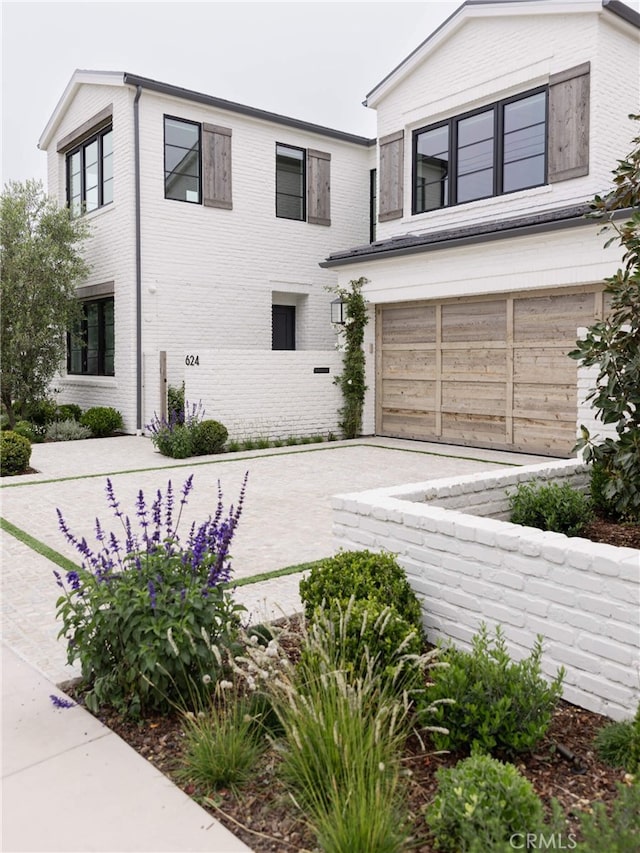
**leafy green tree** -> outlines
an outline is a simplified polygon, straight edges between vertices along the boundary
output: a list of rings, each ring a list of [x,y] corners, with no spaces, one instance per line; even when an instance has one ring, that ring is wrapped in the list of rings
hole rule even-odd
[[[76,286],[86,278],[89,268],[81,254],[82,243],[89,235],[88,226],[83,219],[71,219],[67,209],[58,207],[45,193],[41,182],[29,180],[24,183],[9,182],[0,197],[0,276],[2,303],[0,396],[12,428],[26,403],[43,397],[65,354],[66,332],[80,315],[75,295]]]
[[[596,196],[591,205],[594,212],[590,216],[607,220],[606,228],[612,228],[616,232],[605,245],[618,241],[624,250],[621,269],[606,279],[605,293],[611,296],[610,309],[605,319],[590,326],[586,336],[569,355],[586,366],[597,365],[599,369],[596,386],[587,399],[592,400],[598,418],[605,424],[614,424],[617,435],[597,444],[584,426],[576,449],[585,450],[585,458],[598,466],[605,476],[603,492],[611,510],[622,519],[640,521],[640,135],[633,139],[634,148],[625,159],[619,161],[614,173],[613,188],[604,197]],[[630,216],[621,224],[614,219],[614,213],[621,210],[630,210]],[[640,116],[634,114],[631,119],[640,120]]]

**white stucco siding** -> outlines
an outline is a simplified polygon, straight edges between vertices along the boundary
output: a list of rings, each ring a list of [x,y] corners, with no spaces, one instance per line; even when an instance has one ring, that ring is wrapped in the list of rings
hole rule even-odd
[[[508,8],[503,7],[504,17],[481,17],[465,21],[376,104],[379,138],[404,129],[404,217],[378,225],[378,240],[402,233],[421,232],[532,213],[540,210],[583,203],[608,187],[618,158],[627,153],[635,130],[627,115],[635,111],[640,100],[640,79],[638,35],[609,12],[577,14],[517,13],[510,17]],[[588,176],[411,216],[412,158],[412,131],[548,83],[550,76],[590,61],[590,160]]]
[[[369,229],[368,208],[370,150],[362,146],[144,90],[141,100],[143,343],[145,358],[152,367],[145,371],[145,421],[159,405],[160,390],[155,365],[159,351],[168,351],[169,384],[181,382],[184,365],[179,354],[194,348],[271,350],[271,304],[296,304],[296,348],[306,350],[332,350],[336,337],[330,323],[329,304],[332,296],[324,289],[337,283],[336,273],[317,266],[336,247],[367,242]],[[232,129],[232,210],[164,199],[163,121],[164,114]],[[331,153],[331,226],[277,218],[275,214],[275,142]]]
[[[80,87],[61,120],[48,149],[48,189],[61,206],[66,204],[66,155],[57,151],[58,141],[72,134],[82,125],[111,104],[113,111],[113,138],[114,198],[112,203],[85,215],[92,234],[85,245],[84,252],[90,264],[90,273],[83,286],[102,285],[113,281],[115,320],[115,373],[113,377],[91,376],[68,376],[64,373],[53,383],[60,391],[59,402],[76,402],[85,409],[93,405],[113,406],[122,413],[127,431],[133,432],[136,426],[135,243],[133,102],[134,91],[129,88],[106,85],[86,85]]]

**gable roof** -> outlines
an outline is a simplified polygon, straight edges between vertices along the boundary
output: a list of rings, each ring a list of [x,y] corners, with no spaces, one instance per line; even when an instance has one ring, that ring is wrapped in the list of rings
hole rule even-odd
[[[602,14],[603,10],[613,14],[626,23],[640,30],[640,14],[619,0],[467,0],[455,11],[370,91],[363,102],[365,106],[375,108],[376,104],[432,52],[455,33],[467,20],[506,15],[575,14],[590,12]]]
[[[370,147],[376,145],[376,140],[260,109],[173,85],[127,72],[95,71],[77,69],[72,76],[38,142],[38,148],[43,149],[47,148],[69,105],[82,85],[98,85],[139,87],[162,94],[236,113],[269,122],[279,124],[358,145]]]

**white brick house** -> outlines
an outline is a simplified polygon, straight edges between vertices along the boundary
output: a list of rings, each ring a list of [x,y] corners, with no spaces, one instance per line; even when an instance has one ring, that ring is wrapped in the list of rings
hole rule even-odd
[[[565,355],[574,345],[578,330],[604,311],[601,282],[620,264],[619,247],[602,248],[607,236],[598,236],[600,225],[583,218],[589,200],[609,188],[617,159],[626,155],[639,128],[627,117],[640,105],[640,14],[613,0],[471,2],[464,5],[368,94],[366,104],[377,111],[378,226],[376,243],[333,254],[323,266],[338,271],[341,284],[363,275],[370,281],[365,289],[374,321],[368,326],[370,389],[364,432],[560,455],[570,454],[576,431],[576,364]]]
[[[336,283],[335,273],[321,269],[318,263],[337,247],[362,243],[369,235],[369,172],[375,149],[371,140],[247,107],[125,73],[76,71],[38,143],[48,154],[48,192],[85,214],[93,229],[87,251],[92,267],[90,278],[78,291],[86,312],[84,335],[89,346],[70,348],[66,373],[56,381],[62,401],[89,405],[110,405],[122,410],[127,431],[141,430],[161,407],[165,385],[160,370],[161,353],[166,353],[168,384],[178,385],[192,366],[187,394],[195,402],[204,390],[207,415],[227,422],[244,406],[249,419],[267,417],[258,402],[266,380],[264,364],[272,365],[281,387],[272,400],[274,415],[286,405],[288,376],[295,374],[296,390],[312,408],[331,406],[323,427],[336,429],[337,390],[331,383],[339,361],[335,352],[336,334],[330,322],[330,287]],[[215,351],[237,352],[222,369]],[[291,350],[285,360],[271,349]],[[315,363],[332,373],[313,373]],[[305,422],[305,433],[317,431]]]
[[[85,336],[92,346],[70,352],[67,372],[58,382],[64,401],[118,406],[129,431],[140,430],[160,406],[165,388],[159,358],[166,352],[169,383],[186,378],[188,397],[203,399],[208,413],[239,431],[280,434],[297,415],[301,433],[334,428],[339,400],[331,377],[339,368],[325,287],[365,276],[372,317],[366,346],[369,377],[364,432],[567,455],[573,443],[577,418],[576,367],[566,356],[580,328],[604,311],[601,280],[613,272],[621,256],[615,246],[606,251],[596,225],[583,218],[589,199],[608,188],[617,159],[628,152],[640,96],[639,15],[616,0],[469,0],[366,96],[378,116],[378,143],[124,73],[76,72],[40,139],[49,156],[49,191],[62,202],[85,206],[94,231],[88,250],[93,273],[78,295],[87,305]],[[370,212],[377,200],[377,234],[370,233]]]

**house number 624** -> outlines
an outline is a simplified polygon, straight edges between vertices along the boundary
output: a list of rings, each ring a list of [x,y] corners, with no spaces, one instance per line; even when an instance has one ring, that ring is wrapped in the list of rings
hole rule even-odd
[[[185,366],[199,366],[199,355],[188,354],[185,358]]]

